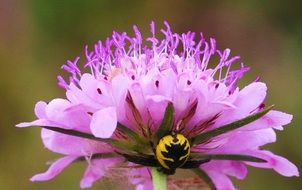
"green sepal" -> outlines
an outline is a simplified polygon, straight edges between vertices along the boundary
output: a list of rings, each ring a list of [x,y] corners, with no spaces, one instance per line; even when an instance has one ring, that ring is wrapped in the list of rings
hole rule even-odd
[[[125,126],[120,123],[118,123],[117,126],[118,129],[120,130],[129,137],[135,142],[135,144],[145,145],[149,145],[147,140],[144,139],[139,136],[136,132],[129,128]]]
[[[266,160],[256,157],[248,155],[234,154],[205,154],[191,153],[192,160],[193,159],[201,159],[218,160],[230,160],[243,161],[256,162],[260,163],[264,162],[268,162]]]
[[[142,154],[130,154],[119,152],[115,152],[118,154],[123,157],[128,161],[142,166],[155,167],[160,167],[160,165],[156,158],[152,155]]]
[[[119,156],[117,153],[112,152],[110,153],[99,153],[93,154],[90,156],[81,156],[77,158],[74,162],[79,161],[83,161],[87,160],[87,158],[90,160],[98,159],[102,159],[111,158]]]
[[[248,116],[242,119],[236,121],[232,123],[219,127],[209,131],[203,133],[194,137],[192,143],[195,144],[200,144],[209,140],[212,138],[222,134],[226,133],[244,126],[260,118],[269,112],[273,107],[273,105],[265,109],[264,109],[264,110]]]
[[[60,128],[58,127],[40,126],[41,127],[46,129],[64,134],[73,136],[78,137],[84,138],[101,142],[106,143],[108,143],[107,144],[120,149],[132,151],[136,151],[136,147],[134,144],[127,142],[119,140],[109,138],[107,139],[95,137],[94,135],[78,131],[74,130]]]
[[[162,137],[170,132],[172,123],[173,122],[174,112],[174,108],[173,103],[169,102],[165,110],[165,113],[162,121],[160,126],[155,134],[155,144],[159,143],[158,142]]]
[[[201,178],[204,182],[208,184],[209,188],[212,190],[217,190],[217,189],[214,184],[212,180],[208,175],[206,172],[199,168],[194,168],[196,169],[192,169],[193,172]]]

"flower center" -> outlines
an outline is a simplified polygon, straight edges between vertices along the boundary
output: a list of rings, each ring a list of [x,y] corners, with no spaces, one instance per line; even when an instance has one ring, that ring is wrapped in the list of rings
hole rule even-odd
[[[156,147],[156,158],[164,170],[164,172],[170,173],[174,173],[176,168],[180,167],[185,164],[190,154],[190,144],[187,138],[181,134],[176,134],[174,135],[168,135],[161,138],[157,146]]]

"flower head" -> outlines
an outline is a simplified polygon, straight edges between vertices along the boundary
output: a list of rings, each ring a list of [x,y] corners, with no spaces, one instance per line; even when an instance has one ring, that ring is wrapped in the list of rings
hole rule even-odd
[[[199,176],[208,182],[209,186],[219,189],[235,189],[228,176],[233,176],[239,179],[245,179],[248,165],[263,168],[271,168],[285,176],[299,176],[297,167],[285,159],[259,147],[276,141],[275,129],[279,130],[291,121],[292,116],[265,106],[266,87],[264,83],[255,81],[240,90],[236,83],[249,69],[239,62],[239,56],[230,57],[230,49],[218,50],[214,38],[206,41],[202,34],[198,35],[199,40],[195,40],[195,33],[189,32],[182,34],[173,33],[165,21],[165,29],[160,29],[165,38],[161,40],[156,37],[155,24],[151,22],[151,37],[144,39],[135,25],[133,38],[124,33],[113,32],[113,36],[104,42],[100,41],[94,45],[93,50],[85,49],[86,59],[83,70],[78,66],[79,56],[61,67],[70,74],[68,81],[58,75],[59,85],[66,90],[66,99],[58,98],[48,103],[41,101],[36,104],[35,113],[38,119],[32,122],[20,123],[17,127],[39,126],[43,128],[41,134],[44,145],[50,150],[65,155],[54,162],[46,172],[32,176],[31,181],[43,181],[52,179],[71,163],[80,160],[87,160],[88,166],[81,181],[81,188],[89,187],[101,178],[114,166],[127,165],[129,181],[139,188],[148,189],[152,188],[151,178],[148,170],[152,167],[158,167],[164,174],[173,175],[178,168],[191,169]]]

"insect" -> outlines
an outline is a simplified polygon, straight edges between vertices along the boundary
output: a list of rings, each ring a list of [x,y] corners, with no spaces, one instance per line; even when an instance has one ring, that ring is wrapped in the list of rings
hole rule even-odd
[[[179,134],[169,134],[161,138],[156,146],[154,150],[154,155],[138,154],[140,155],[121,154],[130,162],[146,166],[159,167],[162,172],[168,175],[173,175],[177,168],[189,169],[198,167],[202,164],[211,161],[207,158],[197,160],[190,157],[190,150],[191,148],[189,140],[182,134],[178,133]]]
[[[156,158],[159,163],[162,167],[164,172],[166,173],[170,173],[170,172],[174,173],[175,169],[184,165],[186,162],[189,156],[190,152],[190,145],[188,140],[181,134],[177,134],[173,135],[169,135],[162,137],[156,147]]]

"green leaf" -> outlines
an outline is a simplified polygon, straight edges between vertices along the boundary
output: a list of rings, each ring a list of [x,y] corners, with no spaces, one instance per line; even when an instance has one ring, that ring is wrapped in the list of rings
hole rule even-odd
[[[125,150],[135,150],[134,145],[127,142],[122,141],[110,138],[106,139],[96,137],[91,134],[86,133],[78,131],[66,129],[61,128],[57,127],[40,126],[40,127],[53,131],[68,135],[84,138],[89,139],[106,143],[117,148],[119,148]]]
[[[242,119],[238,120],[234,122],[223,126],[209,131],[193,137],[193,143],[196,144],[200,144],[207,141],[212,138],[222,134],[226,133],[244,126],[260,118],[270,111],[273,107],[274,106],[270,106],[262,111],[248,116]]]
[[[155,140],[156,144],[157,144],[159,140],[171,130],[170,127],[173,121],[174,111],[174,107],[172,103],[170,102],[169,102],[165,110],[164,118],[163,118],[162,122],[157,131],[155,135]]]
[[[207,183],[211,190],[215,190],[217,189],[214,184],[212,180],[207,174],[207,173],[203,171],[203,170],[199,168],[196,168],[191,170],[200,177],[203,181]]]
[[[219,160],[232,160],[241,161],[258,162],[266,162],[266,160],[256,157],[248,155],[234,154],[205,154],[191,153],[190,157],[191,156],[194,159],[202,159]]]

